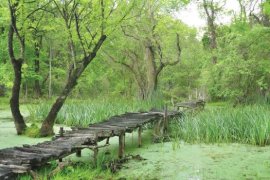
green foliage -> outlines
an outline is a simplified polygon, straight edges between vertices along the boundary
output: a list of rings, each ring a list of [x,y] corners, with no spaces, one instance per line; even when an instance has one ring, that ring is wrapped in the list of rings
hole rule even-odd
[[[109,179],[113,177],[112,173],[110,171],[106,171],[100,168],[102,167],[100,165],[99,168],[93,168],[91,164],[91,163],[72,162],[62,170],[52,177],[53,179],[58,180],[69,180],[80,179],[84,180],[93,179]],[[57,167],[57,162],[53,161],[51,165],[47,167],[40,170],[39,169],[38,175],[45,179],[46,176]],[[29,175],[23,175],[18,178],[21,180],[30,180],[33,178]]]
[[[270,1],[268,0],[264,0],[266,1],[262,4],[263,10],[264,13],[269,16],[270,14]]]
[[[0,83],[1,85],[5,85],[6,87],[10,89],[12,87],[13,81],[12,83],[12,78],[11,78],[13,75],[12,71],[10,71],[11,65],[9,64],[1,64],[0,69]]]
[[[207,79],[208,93],[214,99],[230,99],[236,102],[244,103],[256,100],[259,96],[266,97],[268,96],[268,90],[270,86],[270,66],[268,53],[270,50],[269,37],[270,29],[260,26],[255,26],[251,29],[246,23],[240,22],[237,22],[229,27],[220,27],[219,47],[220,47],[217,53],[218,59],[218,63],[214,66],[210,66],[205,71],[206,76],[203,77]]]
[[[251,106],[239,107],[235,108],[229,107],[212,108],[204,111],[195,116],[193,115],[187,115],[178,121],[179,123],[176,129],[180,132],[180,136],[184,141],[194,143],[240,143],[256,145],[263,146],[270,144],[270,123],[269,119],[270,115],[269,106],[257,105],[253,105]]]
[[[121,96],[132,98],[139,96],[138,80],[134,76],[127,68],[111,61],[104,53],[106,51],[119,62],[135,66],[126,53],[131,50],[137,53],[139,61],[138,68],[145,79],[147,65],[144,59],[145,55],[143,45],[149,43],[153,45],[155,53],[155,63],[159,62],[159,52],[157,42],[161,45],[164,62],[173,62],[177,56],[175,37],[176,33],[179,33],[182,51],[180,64],[167,68],[158,76],[158,90],[167,100],[172,98],[180,100],[188,97],[199,98],[194,95],[197,91],[204,94],[212,100],[230,100],[239,102],[248,101],[263,97],[267,98],[269,91],[269,27],[261,26],[258,21],[244,20],[237,16],[230,24],[217,26],[217,35],[218,49],[210,54],[209,49],[210,41],[208,32],[206,32],[200,42],[196,30],[187,26],[172,16],[173,13],[188,4],[189,0],[149,1],[142,0],[130,1],[105,1],[104,12],[106,19],[102,20],[100,13],[100,0],[94,0],[90,5],[88,1],[82,0],[77,2],[82,5],[76,10],[86,17],[79,20],[79,26],[84,46],[89,45],[85,52],[89,52],[101,33],[101,26],[105,27],[104,32],[108,37],[100,52],[78,81],[78,85],[71,96],[78,98],[87,97],[91,98],[102,97],[116,97]],[[70,68],[73,64],[72,55],[69,45],[73,40],[75,48],[75,54],[76,64],[79,64],[83,55],[83,50],[74,21],[67,27],[61,13],[54,8],[55,4],[42,1],[31,3],[20,1],[18,15],[18,25],[21,34],[25,36],[25,60],[22,71],[23,75],[23,86],[28,88],[26,94],[33,97],[36,80],[40,83],[44,96],[48,95],[50,79],[52,83],[51,90],[53,95],[58,95],[66,82]],[[7,50],[7,41],[9,18],[7,2],[0,2],[0,84],[10,89],[12,85],[12,73]],[[262,5],[264,16],[269,10],[269,1],[265,1]],[[218,62],[214,67],[210,63],[211,55],[217,55]],[[15,37],[15,50],[17,57],[19,54],[19,44]],[[45,11],[39,10],[30,15],[36,7],[44,6]],[[51,72],[52,77],[49,77],[49,61],[52,57]],[[155,10],[152,19],[149,15],[152,6]],[[54,1],[59,4],[61,9],[64,1]],[[35,54],[36,46],[39,51],[39,57]],[[35,70],[37,60],[39,64],[39,70]],[[149,85],[145,82],[141,82],[145,87]],[[71,5],[66,9],[71,12]],[[27,88],[22,88],[23,93]],[[135,37],[124,35],[128,34]],[[154,26],[154,32],[151,31]],[[125,34],[122,29],[126,30]]]

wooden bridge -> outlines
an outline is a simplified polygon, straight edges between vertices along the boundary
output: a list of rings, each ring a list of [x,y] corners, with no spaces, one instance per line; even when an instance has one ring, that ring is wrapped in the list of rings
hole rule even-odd
[[[58,160],[61,162],[63,158],[71,154],[76,153],[77,157],[81,155],[81,150],[85,148],[91,149],[94,153],[94,162],[96,165],[98,150],[100,148],[109,145],[109,139],[115,136],[119,136],[119,150],[118,155],[120,159],[124,156],[125,142],[125,134],[138,129],[138,146],[142,146],[142,139],[141,135],[142,131],[142,126],[147,123],[156,123],[155,133],[159,134],[159,132],[167,129],[168,119],[180,115],[178,111],[172,112],[168,112],[166,109],[164,112],[156,111],[137,113],[127,113],[118,116],[114,116],[103,122],[92,124],[85,128],[74,128],[69,131],[65,131],[61,127],[60,133],[51,140],[53,141],[47,141],[34,145],[24,145],[21,147],[15,147],[3,149],[0,150],[0,180],[15,179],[17,174],[30,172],[32,170],[42,166],[53,160]],[[98,142],[106,139],[106,144],[99,146]]]

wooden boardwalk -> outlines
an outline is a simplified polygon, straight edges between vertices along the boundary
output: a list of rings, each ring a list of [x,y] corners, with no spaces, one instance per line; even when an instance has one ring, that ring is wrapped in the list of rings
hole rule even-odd
[[[54,137],[52,141],[47,141],[34,145],[24,145],[21,147],[15,147],[3,149],[0,150],[0,180],[5,179],[15,179],[17,174],[29,172],[33,169],[40,167],[53,160],[57,160],[62,161],[63,158],[71,154],[76,153],[79,157],[81,154],[81,150],[85,148],[93,149],[94,153],[94,162],[96,162],[96,158],[99,148],[109,145],[109,138],[116,136],[119,136],[119,151],[118,155],[120,159],[124,155],[125,137],[125,133],[129,133],[138,128],[138,146],[140,147],[142,142],[141,138],[142,127],[144,124],[153,122],[157,124],[163,123],[166,126],[168,119],[179,115],[179,112],[167,112],[149,111],[151,112],[135,113],[126,113],[122,115],[114,116],[103,122],[92,124],[85,128],[74,128],[69,131],[62,130],[59,134]],[[105,145],[98,146],[98,142],[107,139]]]

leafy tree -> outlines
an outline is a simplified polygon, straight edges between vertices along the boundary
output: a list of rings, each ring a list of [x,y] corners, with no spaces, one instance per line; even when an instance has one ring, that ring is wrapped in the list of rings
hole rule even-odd
[[[19,101],[21,85],[22,75],[22,68],[25,61],[26,37],[26,33],[27,27],[29,23],[29,18],[34,12],[38,10],[35,5],[35,4],[27,3],[23,1],[15,0],[17,1],[8,0],[8,4],[10,15],[10,21],[8,37],[8,49],[9,55],[12,65],[14,72],[14,79],[12,91],[12,95],[10,101],[10,105],[16,128],[18,134],[22,134],[26,127],[24,120],[19,108]],[[14,36],[17,36],[15,41]]]
[[[131,14],[137,17],[127,21],[125,21],[118,30],[116,34],[117,37],[110,42],[110,49],[104,51],[104,57],[105,57],[127,69],[133,76],[134,80],[137,84],[140,99],[149,99],[157,90],[159,76],[161,72],[166,66],[175,65],[180,62],[180,58],[181,50],[179,33],[182,25],[176,20],[164,13],[161,4],[164,5],[163,2],[145,1],[139,1],[133,9]],[[114,52],[113,47],[116,45],[120,49],[116,52]]]
[[[65,27],[65,31],[68,41],[69,51],[71,54],[70,59],[70,64],[67,81],[62,91],[56,100],[47,116],[43,122],[40,132],[40,136],[47,136],[53,134],[53,127],[57,114],[63,105],[66,99],[73,89],[77,84],[77,81],[84,71],[96,56],[99,50],[107,37],[106,33],[110,33],[126,16],[133,4],[132,2],[118,1],[108,1],[98,0],[89,2],[87,1],[71,0],[67,1],[58,1],[54,0],[53,2],[58,12],[58,17],[61,21],[59,22]]]

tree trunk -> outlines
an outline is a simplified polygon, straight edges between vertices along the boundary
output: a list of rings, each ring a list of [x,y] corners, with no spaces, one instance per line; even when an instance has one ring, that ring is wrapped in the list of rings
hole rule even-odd
[[[60,95],[56,100],[51,109],[49,113],[43,122],[40,131],[40,135],[43,137],[47,136],[52,135],[54,134],[53,129],[54,124],[58,113],[62,107],[66,99],[72,90],[77,84],[78,79],[92,60],[96,57],[96,54],[105,40],[106,40],[107,35],[102,35],[92,51],[88,56],[84,57],[80,64],[76,68],[72,70],[71,68],[70,72],[71,72],[65,87]]]
[[[49,113],[43,122],[40,131],[40,135],[43,137],[47,136],[52,135],[54,134],[53,129],[54,124],[58,113],[62,107],[65,101],[69,94],[76,85],[77,83],[77,78],[73,76],[68,81],[64,89],[61,94],[56,100],[51,109]]]
[[[40,41],[40,42],[35,44],[35,54],[36,58],[34,62],[34,69],[36,74],[38,75],[40,70],[40,48],[42,40],[41,38]],[[36,79],[34,83],[34,91],[37,98],[39,98],[42,94],[40,83],[39,79]]]
[[[13,45],[14,29],[16,27],[14,22],[14,18],[12,15],[11,21],[11,25],[9,26],[8,41],[8,50],[11,62],[13,67],[14,73],[14,78],[12,90],[12,93],[10,101],[10,106],[16,129],[18,135],[22,134],[26,128],[27,127],[24,120],[22,115],[20,111],[19,104],[19,100],[21,84],[21,78],[22,80],[21,74],[22,72],[21,71],[23,60],[24,59],[16,59],[14,53]],[[24,48],[24,44],[21,44],[21,53],[23,56]],[[10,14],[13,15],[13,13]]]
[[[214,2],[213,0],[209,1],[203,0],[203,5],[205,12],[207,16],[207,19],[208,31],[210,34],[210,44],[211,52],[213,53],[212,58],[212,63],[215,64],[217,63],[217,56],[213,54],[217,52],[214,51],[217,49],[217,42],[216,37],[217,39],[216,27],[215,22],[217,10],[215,8]]]
[[[49,56],[49,81],[48,94],[48,98],[51,98],[52,96],[52,61],[53,57],[52,46],[50,43]]]
[[[217,52],[213,52],[217,49],[216,32],[216,29],[213,21],[210,21],[209,28],[211,32],[211,40],[210,44],[211,42],[211,47],[212,53],[216,53]],[[214,55],[212,57],[212,62],[213,64],[217,64],[217,57],[218,56]]]
[[[12,89],[12,95],[10,100],[10,104],[11,110],[14,120],[15,125],[17,132],[18,135],[22,134],[26,128],[27,127],[24,120],[19,108],[19,97],[20,93],[21,77],[21,72],[22,62],[20,61],[15,61],[17,60],[13,61],[12,62],[15,76]]]
[[[153,95],[157,88],[156,79],[157,71],[155,61],[154,52],[151,46],[147,46],[149,47],[146,47],[146,52],[145,56],[146,60],[147,76],[147,94],[148,98],[151,98],[152,94]]]

